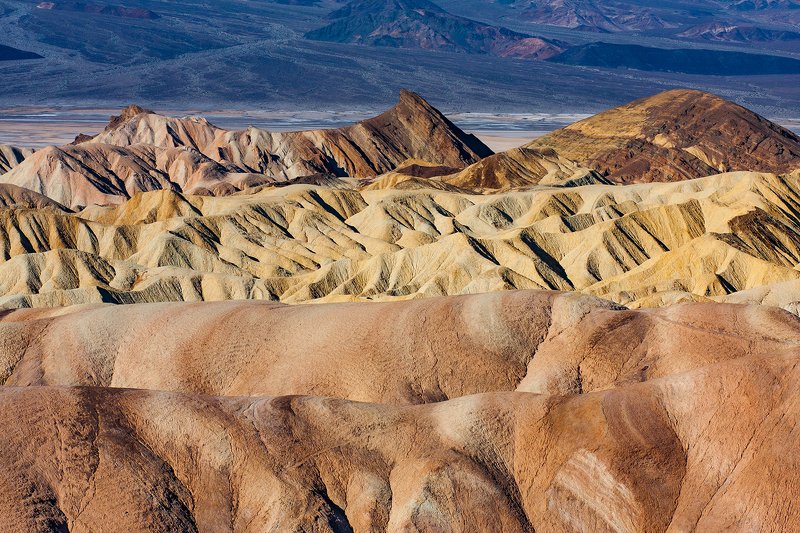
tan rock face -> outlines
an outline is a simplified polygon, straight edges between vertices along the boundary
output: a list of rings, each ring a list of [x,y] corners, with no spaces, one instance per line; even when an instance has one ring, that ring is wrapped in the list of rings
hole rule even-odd
[[[383,114],[351,126],[338,129],[297,132],[270,132],[253,128],[233,133],[216,127],[202,119],[174,119],[135,109],[124,114],[90,142],[126,146],[149,143],[162,148],[186,147],[193,148],[221,164],[233,165],[249,172],[264,173],[274,177],[295,178],[319,173],[364,178],[390,171],[409,158],[416,158],[442,165],[461,168],[491,154],[490,150],[474,136],[465,134],[417,94],[402,90],[398,104]]]
[[[793,510],[799,470],[788,451],[800,445],[795,436],[800,322],[786,312],[755,307],[692,304],[663,311],[618,311],[595,300],[541,293],[521,293],[438,300],[394,304],[390,314],[408,342],[420,342],[418,350],[403,352],[403,358],[417,358],[415,368],[426,369],[425,346],[438,356],[437,343],[462,357],[454,377],[475,386],[489,377],[506,383],[496,391],[410,407],[361,363],[348,372],[385,403],[356,403],[343,399],[297,396],[240,398],[110,388],[6,387],[0,390],[0,444],[5,475],[0,478],[0,511],[9,530],[163,530],[455,531],[612,530],[619,531],[796,529],[800,523]],[[67,345],[90,339],[98,354],[108,354],[95,332],[78,331],[68,322],[81,313],[95,313],[79,323],[123,336],[138,328],[138,351],[160,356],[128,365],[119,354],[111,374],[130,368],[132,378],[181,370],[203,389],[210,381],[184,362],[207,353],[201,364],[219,366],[244,379],[272,356],[246,335],[225,350],[194,337],[194,352],[162,350],[163,342],[145,322],[132,322],[152,311],[134,306],[70,312],[19,311],[3,317],[2,328],[13,322],[27,330],[34,352],[68,330]],[[356,314],[341,305],[291,308],[293,329],[269,336],[273,315],[286,308],[255,309],[259,304],[245,303],[162,306],[151,319],[174,325],[173,332],[190,334],[185,325],[192,319],[197,330],[234,335],[233,322],[247,328],[248,313],[268,318],[260,341],[290,347],[302,338],[302,328],[337,323],[346,328],[372,312],[372,324],[383,325],[388,312],[382,304],[353,304]],[[514,392],[503,364],[473,365],[498,345],[478,347],[475,334],[494,341],[529,344],[527,380],[558,374],[580,359],[582,390],[551,388],[541,394]],[[49,357],[27,366],[47,374],[60,364],[71,366],[74,378],[93,375],[72,350],[53,347]],[[373,343],[346,329],[338,337],[376,357],[385,357],[380,340]],[[319,372],[316,385],[295,381],[294,390],[334,390],[343,378]],[[526,309],[534,331],[546,331],[546,340],[516,337]],[[459,330],[424,321],[441,317],[458,326],[467,319],[479,327],[447,339]],[[284,376],[310,377],[316,366],[292,361]],[[329,350],[344,368],[356,362]],[[450,365],[446,350],[432,372]],[[654,375],[637,367],[649,356]],[[635,371],[621,381],[617,364]],[[225,324],[215,309],[227,305]],[[640,348],[630,348],[639,333]]]
[[[294,180],[305,182],[314,177],[325,179],[340,177],[365,178],[391,171],[410,158],[422,159],[456,171],[493,153],[475,137],[464,133],[418,95],[403,90],[398,104],[380,116],[340,129],[297,132],[275,133],[253,128],[238,132],[223,130],[200,118],[168,118],[136,106],[127,107],[120,116],[113,117],[105,131],[92,138],[80,138],[70,146],[45,148],[35,154],[0,146],[0,173],[7,171],[0,181],[30,189],[72,208],[119,204],[137,193],[155,190],[175,190],[183,193],[220,196],[268,184]]]
[[[111,205],[121,203],[140,192],[159,190],[172,190],[195,194],[209,194],[222,195],[276,181],[268,176],[248,174],[232,167],[225,167],[191,148],[160,148],[150,144],[140,144],[128,147],[91,143],[60,147],[47,147],[37,152],[1,178],[6,183],[28,188],[73,208],[81,208],[88,205]]]

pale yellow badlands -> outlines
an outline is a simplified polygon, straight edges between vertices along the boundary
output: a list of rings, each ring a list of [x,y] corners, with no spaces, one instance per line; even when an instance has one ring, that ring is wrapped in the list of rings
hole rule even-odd
[[[362,191],[297,185],[223,197],[183,196],[170,190],[141,193],[117,207],[90,207],[74,214],[55,206],[29,210],[30,198],[22,198],[15,208],[0,210],[0,292],[4,307],[47,306],[106,301],[118,303],[239,299],[267,299],[293,303],[352,300],[389,300],[513,289],[551,289],[580,291],[633,307],[662,305],[685,300],[767,301],[790,309],[800,298],[799,173],[784,175],[733,173],[674,183],[564,187],[539,186],[500,194],[480,195],[432,189]]]

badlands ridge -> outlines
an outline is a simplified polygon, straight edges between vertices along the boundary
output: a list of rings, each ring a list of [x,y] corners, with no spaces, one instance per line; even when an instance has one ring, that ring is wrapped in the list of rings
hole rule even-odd
[[[347,128],[306,132],[226,131],[198,118],[169,118],[132,105],[97,135],[79,135],[72,145],[35,150],[0,147],[0,448],[0,531],[648,531],[795,530],[800,528],[799,434],[800,290],[800,137],[733,103],[698,91],[669,91],[589,118],[508,152],[495,154],[415,94],[404,91],[394,109]]]
[[[685,300],[766,303],[795,310],[800,296],[800,139],[787,130],[716,96],[694,91],[670,91],[598,115],[505,153],[494,154],[475,137],[464,133],[415,93],[403,92],[397,106],[375,118],[341,129],[276,134],[252,128],[238,132],[224,131],[199,118],[165,118],[132,105],[96,136],[80,135],[73,145],[30,151],[8,147],[2,150],[10,170],[0,176],[0,253],[0,304],[6,307],[34,307],[99,302],[127,303],[241,299],[264,299],[288,302],[402,299],[516,289],[580,291],[633,307],[664,305]]]

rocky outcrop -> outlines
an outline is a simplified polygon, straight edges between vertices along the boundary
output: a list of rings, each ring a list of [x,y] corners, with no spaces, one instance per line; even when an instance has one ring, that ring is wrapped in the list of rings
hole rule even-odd
[[[1,175],[9,171],[21,163],[26,158],[33,154],[33,150],[31,149],[18,147],[7,145],[0,145],[0,175]]]
[[[153,145],[141,144],[124,147],[94,143],[83,143],[61,147],[48,147],[38,151],[1,178],[4,183],[27,188],[73,208],[79,208],[94,204],[98,205],[119,204],[139,192],[158,190],[173,190],[196,194],[211,194],[222,195],[274,181],[264,175],[252,175],[235,168],[223,166],[191,148],[160,148]]]

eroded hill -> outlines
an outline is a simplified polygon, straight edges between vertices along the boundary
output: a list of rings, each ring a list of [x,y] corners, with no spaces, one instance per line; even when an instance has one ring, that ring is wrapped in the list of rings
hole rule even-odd
[[[800,354],[800,321],[788,313],[762,307],[692,304],[656,311],[626,311],[594,299],[549,293],[521,292],[398,303],[287,307],[244,302],[96,308],[63,312],[17,311],[1,317],[0,328],[27,336],[28,349],[8,382],[20,385],[20,375],[45,383],[139,384],[154,384],[168,391],[91,387],[3,387],[0,391],[1,455],[0,510],[9,529],[32,531],[71,529],[263,531],[303,529],[322,532],[422,530],[573,531],[585,526],[620,531],[683,529],[794,529],[799,521],[793,509],[799,468],[786,452],[797,447],[797,358]],[[253,385],[288,393],[287,397],[213,396],[221,391],[253,391]],[[179,339],[147,322],[175,323]],[[340,398],[311,397],[304,393],[334,391]],[[316,342],[321,351],[305,350],[294,342]],[[271,380],[260,385],[252,378],[262,373]],[[113,343],[129,350],[114,355]]]
[[[580,291],[634,306],[655,306],[682,300],[724,299],[739,292],[780,283],[800,284],[800,219],[800,181],[797,174],[730,173],[689,181],[659,184],[544,187],[487,196],[431,189],[357,191],[309,185],[298,185],[224,197],[185,196],[170,190],[141,193],[117,207],[92,207],[75,214],[56,204],[42,208],[36,198],[21,197],[0,212],[2,301],[6,306],[35,306],[107,301],[119,303],[252,298],[287,302],[396,299],[514,289],[551,289]],[[797,300],[797,288],[786,293],[782,306],[792,306]]]

